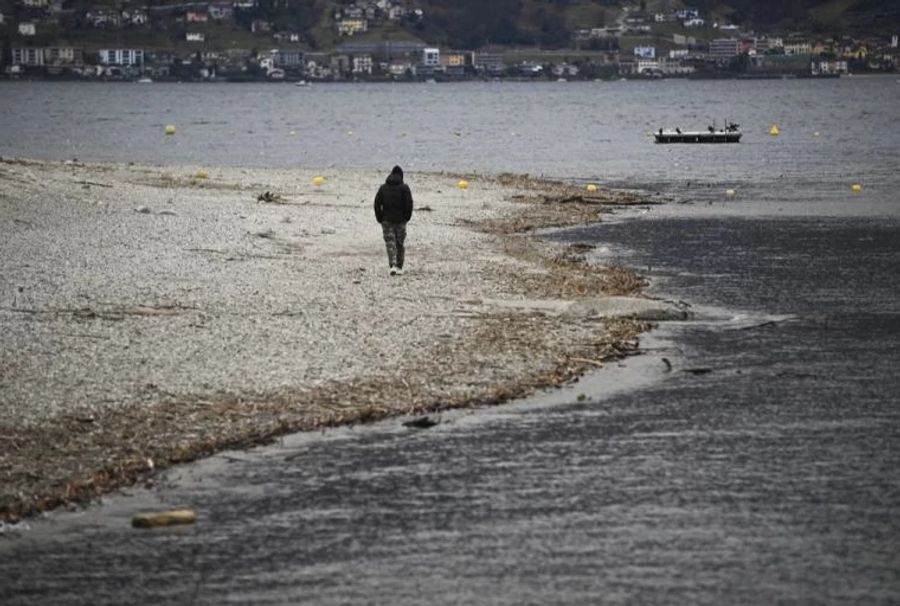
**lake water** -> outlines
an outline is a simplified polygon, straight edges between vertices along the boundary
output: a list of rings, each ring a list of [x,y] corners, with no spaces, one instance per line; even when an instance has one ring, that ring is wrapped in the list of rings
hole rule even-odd
[[[889,78],[848,78],[835,81],[669,82],[420,85],[240,86],[0,83],[1,155],[167,163],[358,167],[527,172],[641,187],[676,197],[676,204],[625,213],[614,221],[547,235],[552,241],[594,243],[596,261],[632,264],[651,278],[651,292],[690,302],[696,320],[662,328],[645,340],[645,355],[570,390],[571,401],[548,406],[512,406],[465,416],[426,432],[410,432],[395,422],[312,437],[195,471],[193,479],[172,482],[162,499],[203,511],[203,524],[177,532],[138,535],[127,527],[129,507],[112,505],[73,523],[60,516],[47,532],[0,546],[0,598],[10,604],[107,602],[173,603],[488,603],[895,604],[900,602],[900,372],[900,176],[899,84]],[[714,117],[742,123],[746,139],[738,146],[658,146],[646,134],[659,126],[702,127]],[[630,374],[643,377],[628,388],[609,392]],[[179,126],[174,138],[161,135],[166,122]],[[770,124],[779,123],[782,136],[768,136]],[[593,400],[574,400],[579,388]]]
[[[842,196],[852,182],[861,182],[873,194],[896,191],[900,140],[900,84],[890,77],[854,77],[835,80],[694,81],[555,83],[343,84],[297,87],[290,84],[229,84],[0,82],[0,155],[167,164],[389,168],[398,163],[408,170],[507,171],[586,179],[606,183],[656,188],[713,183],[746,190],[748,195],[816,198]],[[703,129],[714,120],[719,127],[727,120],[740,123],[745,134],[740,145],[711,146],[655,145],[649,133],[661,128]],[[772,123],[782,128],[779,138],[767,134]],[[164,136],[167,123],[178,127],[176,136]]]

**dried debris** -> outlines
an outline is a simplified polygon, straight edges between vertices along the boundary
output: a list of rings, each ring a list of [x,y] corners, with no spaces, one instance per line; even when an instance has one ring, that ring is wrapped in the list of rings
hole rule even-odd
[[[256,199],[257,203],[264,203],[285,204],[287,203],[283,196],[279,195],[268,190],[258,195]]]

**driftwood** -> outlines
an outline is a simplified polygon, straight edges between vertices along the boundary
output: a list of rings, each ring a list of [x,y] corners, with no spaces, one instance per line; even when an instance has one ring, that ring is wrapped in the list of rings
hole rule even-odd
[[[284,198],[279,194],[268,191],[265,192],[257,196],[257,203],[270,203],[285,204],[286,202]]]
[[[561,204],[574,203],[590,205],[605,205],[622,206],[637,205],[641,206],[658,204],[662,203],[659,201],[630,197],[612,198],[579,194],[556,197],[546,195],[542,196],[544,204]]]
[[[577,357],[571,357],[570,360],[574,362],[593,365],[597,367],[603,367],[604,363],[601,361],[587,358]]]
[[[96,182],[84,180],[79,180],[74,183],[89,186],[95,186],[107,188],[111,188],[114,187],[110,184]]]

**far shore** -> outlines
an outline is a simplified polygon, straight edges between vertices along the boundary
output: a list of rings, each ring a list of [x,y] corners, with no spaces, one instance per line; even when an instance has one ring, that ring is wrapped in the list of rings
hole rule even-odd
[[[596,190],[516,175],[407,174],[417,207],[408,229],[406,276],[389,277],[381,234],[372,212],[372,196],[385,175],[376,171],[194,167],[160,167],[2,159],[0,167],[0,334],[0,520],[15,520],[68,503],[82,501],[139,479],[152,480],[153,471],[229,448],[261,444],[285,433],[461,407],[497,404],[563,383],[636,348],[641,330],[678,311],[640,295],[644,281],[630,269],[587,264],[588,248],[554,246],[527,235],[539,228],[595,223],[618,205],[650,204],[632,192]],[[315,175],[326,178],[323,186],[312,185]]]

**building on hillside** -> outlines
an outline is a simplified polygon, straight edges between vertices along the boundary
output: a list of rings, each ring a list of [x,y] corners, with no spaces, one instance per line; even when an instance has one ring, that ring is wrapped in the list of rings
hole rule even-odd
[[[682,22],[683,27],[688,28],[701,28],[705,27],[706,21],[702,18],[696,17],[694,18],[687,19]]]
[[[193,8],[188,10],[185,14],[185,21],[189,23],[207,23],[209,18],[209,14],[207,10],[202,9],[198,8]]]
[[[371,75],[373,70],[373,63],[371,55],[357,55],[352,58],[352,74],[362,74]]]
[[[345,18],[337,22],[337,30],[339,35],[344,36],[351,36],[358,33],[366,32],[368,29],[368,23],[366,19],[357,19]]]
[[[272,28],[271,22],[261,19],[254,19],[251,23],[251,33],[270,33]]]
[[[17,65],[33,67],[44,65],[44,49],[35,47],[13,47],[11,50],[11,61],[13,65]]]
[[[468,62],[468,54],[461,52],[448,52],[440,56],[440,63],[446,67],[464,67]]]
[[[17,29],[19,35],[22,36],[31,37],[36,35],[36,27],[35,23],[31,22],[20,22]]]
[[[551,69],[552,76],[559,78],[577,77],[580,72],[579,66],[564,62],[564,63],[553,65]]]
[[[185,40],[188,42],[205,42],[205,33],[199,32],[187,32],[185,35]]]
[[[740,41],[733,38],[726,38],[722,39],[714,39],[709,42],[709,56],[714,59],[729,59],[737,56],[740,52]]]
[[[632,56],[623,55],[620,58],[617,65],[619,74],[624,75],[632,75],[637,73],[638,65],[638,60]]]
[[[680,59],[670,60],[663,58],[658,60],[659,68],[659,73],[665,76],[686,76],[695,72],[696,68],[691,65],[685,65]]]
[[[638,57],[635,73],[641,75],[651,75],[661,73],[660,68],[660,63],[655,59],[644,58]]]
[[[817,60],[812,62],[811,69],[811,74],[814,76],[822,76],[845,75],[848,73],[848,66],[847,61],[841,60]]]
[[[147,11],[142,9],[134,9],[134,10],[122,12],[122,19],[127,22],[133,25],[145,25],[149,23],[149,16]]]
[[[365,8],[354,4],[355,5],[346,6],[340,9],[341,16],[345,19],[365,19]]]
[[[432,68],[440,66],[440,51],[436,48],[424,48],[422,51],[421,64],[425,67],[430,67]]]
[[[144,51],[140,49],[102,49],[98,52],[100,64],[104,65],[127,66],[141,65],[144,60]]]
[[[656,56],[656,47],[640,46],[636,46],[633,50],[633,54],[635,57],[647,59],[654,59]]]
[[[219,3],[214,4],[210,4],[207,11],[208,17],[214,20],[223,20],[232,19],[235,10],[231,4]]]
[[[681,46],[693,46],[697,44],[697,39],[693,36],[687,36],[680,34],[673,34],[672,39],[674,44]]]
[[[497,75],[502,74],[505,70],[505,66],[502,54],[493,52],[475,52],[473,59],[473,64],[476,70],[483,72],[489,75]]]
[[[784,44],[783,48],[786,55],[808,55],[812,54],[812,45],[806,41],[792,41]]]
[[[451,51],[440,55],[440,63],[443,68],[445,73],[449,76],[458,77],[465,75],[465,71],[466,65],[471,64],[471,53]]]
[[[273,35],[273,39],[279,42],[288,42],[295,43],[300,42],[301,36],[299,33],[286,31],[284,32],[278,32]]]
[[[281,68],[302,68],[304,65],[304,56],[303,51],[286,49],[280,49],[275,51],[273,57],[275,66]]]
[[[779,37],[771,37],[763,36],[765,37],[756,38],[755,43],[755,47],[758,53],[771,52],[778,52],[783,50],[783,39]]]
[[[402,20],[407,17],[408,11],[404,6],[398,5],[393,5],[387,9],[387,15],[389,20],[397,22]]]
[[[121,12],[105,9],[98,9],[85,12],[85,18],[92,26],[97,28],[110,27],[116,28],[121,26],[122,16]]]
[[[83,57],[83,49],[69,46],[63,47],[49,47],[44,49],[44,61],[46,65],[55,66],[80,66],[84,64]]]

